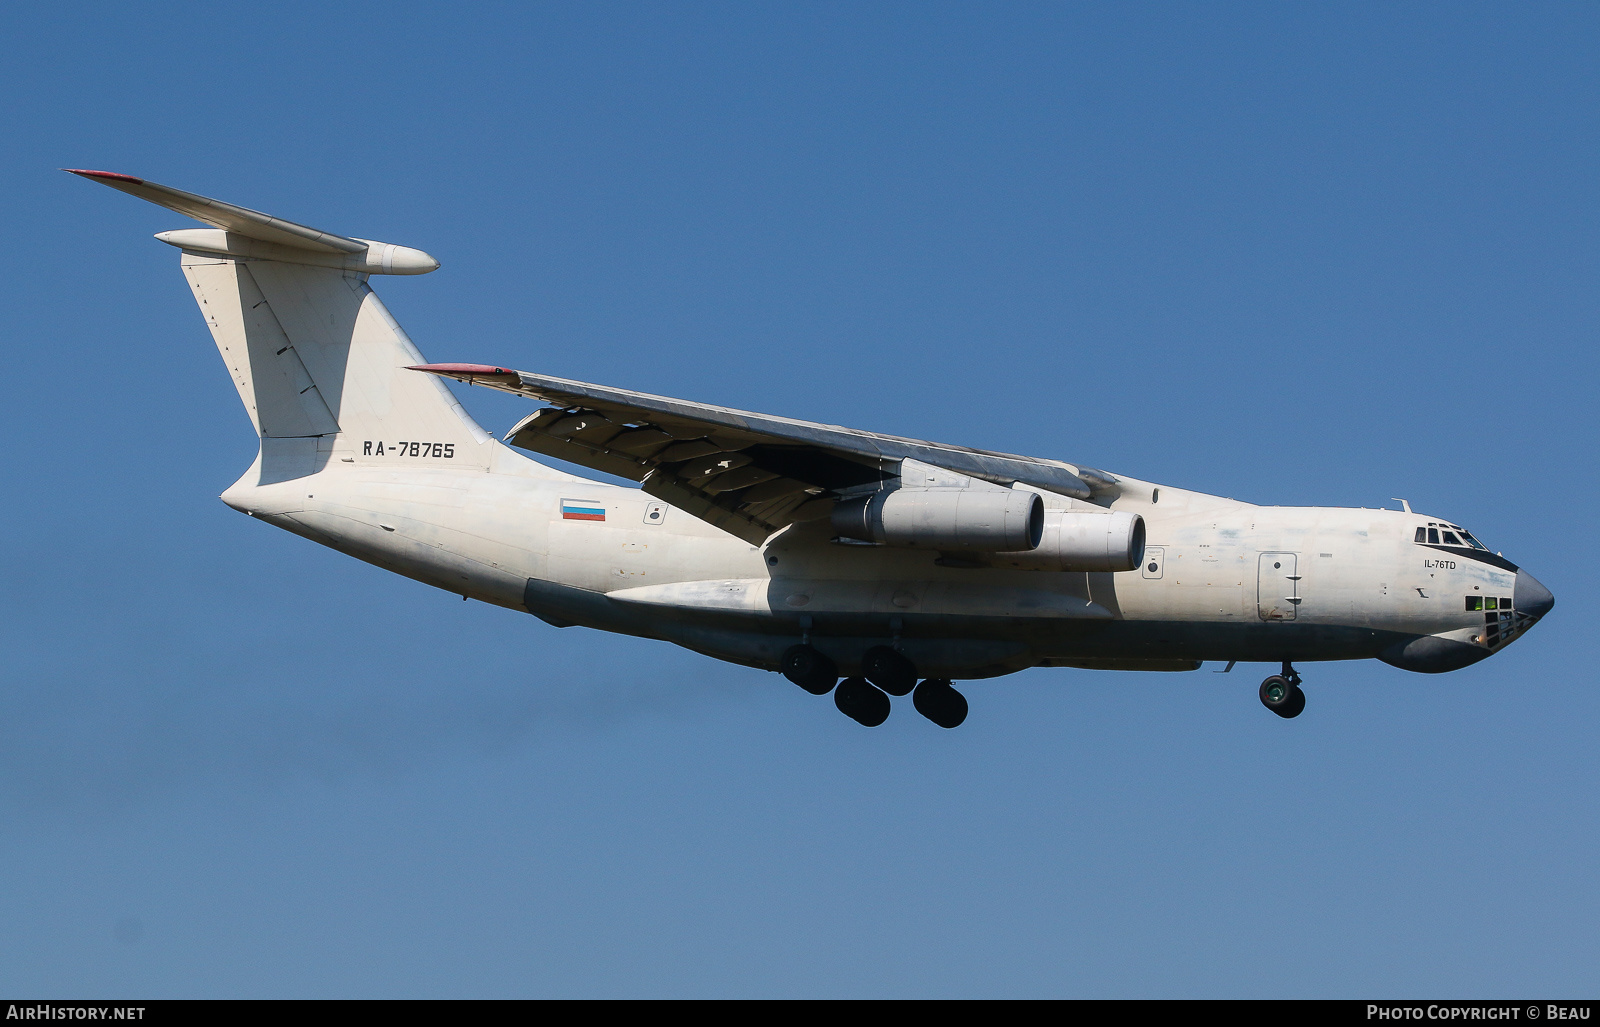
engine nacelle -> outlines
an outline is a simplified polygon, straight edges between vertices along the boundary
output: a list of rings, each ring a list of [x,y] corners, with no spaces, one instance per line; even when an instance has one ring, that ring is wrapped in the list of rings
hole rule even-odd
[[[1141,515],[1125,512],[1085,513],[1066,511],[1049,511],[1041,544],[1031,556],[1046,560],[1053,570],[1093,572],[1117,572],[1135,569],[1143,560],[1146,535],[1145,526]]]
[[[902,488],[838,501],[831,516],[832,527],[844,537],[905,547],[986,552],[1015,552],[1035,550],[1044,532],[1045,514],[1042,498],[1036,493],[1012,489],[928,488]]]

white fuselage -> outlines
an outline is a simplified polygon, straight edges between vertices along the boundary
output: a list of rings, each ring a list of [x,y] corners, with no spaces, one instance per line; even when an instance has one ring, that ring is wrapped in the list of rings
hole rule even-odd
[[[254,468],[222,497],[232,506],[346,553],[457,594],[536,614],[553,623],[583,625],[666,639],[723,659],[770,669],[784,649],[805,637],[849,672],[864,648],[893,639],[926,673],[955,678],[988,676],[1039,665],[1188,670],[1204,660],[1326,660],[1382,656],[1416,637],[1436,638],[1476,660],[1511,637],[1486,638],[1484,613],[1469,610],[1471,596],[1511,599],[1517,570],[1417,545],[1411,539],[1424,516],[1384,510],[1258,506],[1124,478],[1110,509],[1140,513],[1148,528],[1146,555],[1139,569],[1118,574],[1030,569],[1028,553],[951,560],[931,551],[839,543],[825,521],[794,524],[758,548],[631,488],[596,482],[552,470],[495,443],[487,469],[456,469],[426,458],[366,456],[343,447],[321,473],[260,486]],[[1045,494],[1049,509],[1091,508],[1086,502]],[[603,520],[563,515],[563,507],[604,510]]]

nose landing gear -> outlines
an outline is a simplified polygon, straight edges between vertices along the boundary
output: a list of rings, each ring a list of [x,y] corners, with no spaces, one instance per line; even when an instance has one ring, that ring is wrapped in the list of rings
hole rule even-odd
[[[1263,705],[1278,716],[1288,719],[1298,716],[1305,709],[1305,697],[1300,687],[1301,678],[1287,659],[1280,674],[1270,676],[1262,682],[1258,694]]]

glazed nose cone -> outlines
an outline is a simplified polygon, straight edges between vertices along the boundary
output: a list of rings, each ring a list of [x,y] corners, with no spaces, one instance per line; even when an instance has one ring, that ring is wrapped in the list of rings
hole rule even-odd
[[[1537,618],[1541,617],[1554,607],[1554,599],[1552,593],[1539,582],[1524,570],[1518,570],[1515,580],[1513,601],[1516,612]]]

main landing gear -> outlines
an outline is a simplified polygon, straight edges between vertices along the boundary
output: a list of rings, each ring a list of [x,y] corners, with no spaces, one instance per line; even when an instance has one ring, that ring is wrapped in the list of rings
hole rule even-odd
[[[786,650],[781,659],[781,671],[788,680],[814,695],[824,695],[833,690],[839,676],[834,662],[824,654],[809,645],[795,645]]]
[[[914,707],[925,717],[939,726],[949,729],[959,726],[966,718],[969,707],[964,695],[952,687],[950,681],[942,679],[927,679],[917,686],[912,697]]]
[[[781,659],[781,670],[786,678],[812,694],[823,695],[833,691],[836,707],[850,718],[867,727],[876,727],[886,720],[891,710],[890,696],[904,696],[911,692],[914,709],[934,723],[945,728],[955,728],[965,721],[968,711],[967,699],[945,679],[925,679],[919,685],[916,667],[905,656],[889,646],[875,646],[862,657],[862,674],[839,681],[837,667],[827,656],[808,644],[790,646]]]
[[[848,677],[839,683],[834,693],[835,704],[841,712],[864,726],[875,727],[883,723],[892,711],[889,697],[862,677]]]
[[[1300,687],[1301,679],[1288,660],[1284,660],[1281,674],[1270,676],[1263,681],[1259,690],[1260,700],[1266,708],[1283,718],[1288,719],[1298,716],[1305,708],[1305,696]]]

